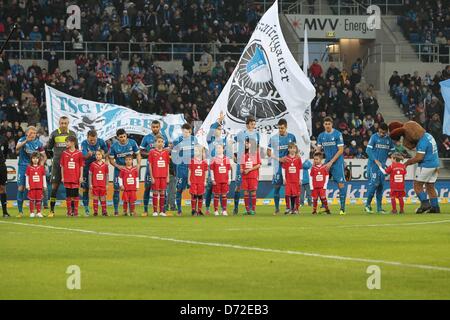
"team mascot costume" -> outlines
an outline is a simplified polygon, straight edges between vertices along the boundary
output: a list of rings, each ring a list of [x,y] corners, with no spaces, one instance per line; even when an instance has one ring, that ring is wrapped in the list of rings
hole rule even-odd
[[[398,122],[393,122],[389,124],[390,137],[397,142],[403,138],[403,146],[408,149],[416,152],[414,157],[406,161],[405,166],[417,164],[414,181],[414,189],[421,203],[420,207],[416,209],[416,213],[440,213],[438,198],[435,187],[435,183],[438,177],[439,161],[438,151],[436,142],[433,136],[425,131],[421,125],[414,121],[409,121],[404,123]]]

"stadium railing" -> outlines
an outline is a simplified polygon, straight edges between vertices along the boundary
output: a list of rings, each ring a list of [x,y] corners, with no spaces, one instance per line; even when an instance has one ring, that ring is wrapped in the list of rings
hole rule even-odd
[[[317,1],[311,5],[308,0],[300,0],[302,1],[297,1],[288,6],[283,12],[290,14],[306,14],[325,15],[329,14],[338,15],[367,15],[367,7],[371,5],[377,5],[380,9],[380,14],[385,15],[391,14],[392,11],[399,8],[404,5],[404,0],[367,0],[363,1],[349,0],[339,0]]]
[[[422,62],[448,64],[450,60],[450,45],[442,45],[427,43],[416,43],[414,44],[399,44],[386,46],[382,44],[375,45],[368,48],[367,57],[368,63],[397,62],[412,61],[410,60],[418,59]],[[411,52],[411,46],[413,50]]]
[[[10,41],[6,51],[10,60],[19,59],[28,59],[37,60],[46,59],[53,50],[57,57],[62,60],[74,60],[80,54],[88,55],[92,53],[95,57],[104,54],[107,60],[114,60],[116,48],[120,50],[120,57],[124,60],[128,60],[135,54],[153,56],[155,60],[169,61],[182,60],[189,52],[195,61],[199,61],[201,56],[206,49],[212,56],[214,61],[223,60],[230,55],[236,62],[240,57],[247,43],[226,44],[210,43],[166,43],[132,42],[81,42],[82,49],[73,49],[73,42],[47,41]],[[322,52],[311,50],[309,54],[321,57],[321,61],[325,62],[330,61],[330,53],[326,47]],[[303,46],[299,46],[299,43],[288,43],[292,53],[295,57],[303,54]],[[336,62],[340,62],[341,58],[339,54],[333,53],[331,59]],[[2,45],[4,41],[0,41],[0,46]]]

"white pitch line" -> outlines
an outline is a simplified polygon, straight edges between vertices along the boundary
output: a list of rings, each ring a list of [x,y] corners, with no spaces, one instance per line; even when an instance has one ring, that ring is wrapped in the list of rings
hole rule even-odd
[[[143,238],[155,240],[187,244],[205,246],[225,248],[260,252],[284,254],[305,256],[342,261],[361,262],[375,264],[381,264],[418,269],[442,271],[450,272],[450,268],[437,266],[416,264],[404,263],[395,261],[350,257],[315,253],[298,251],[254,247],[219,243],[179,239],[145,235],[102,232],[97,231],[71,228],[60,227],[45,225],[37,225],[25,223],[0,221],[1,224],[8,224],[47,229],[68,231],[89,234],[105,236],[122,237]]]
[[[282,227],[254,228],[249,227],[247,228],[228,228],[224,230],[231,231],[265,231],[285,229],[298,230],[305,230],[314,229],[321,228],[319,229],[328,228],[352,228],[375,227],[396,227],[420,225],[437,224],[446,223],[450,223],[450,219],[448,220],[427,221],[419,222],[393,223],[385,224],[365,224],[343,225],[334,225],[312,226],[302,226],[294,227],[286,226]]]

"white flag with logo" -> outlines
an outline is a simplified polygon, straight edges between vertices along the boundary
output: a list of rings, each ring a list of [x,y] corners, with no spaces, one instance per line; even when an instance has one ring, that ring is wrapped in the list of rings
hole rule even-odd
[[[261,146],[266,146],[270,135],[276,133],[278,120],[284,117],[288,123],[288,130],[296,136],[299,148],[303,159],[309,156],[310,144],[310,139],[304,117],[305,110],[315,96],[315,89],[303,72],[289,50],[281,31],[278,15],[278,0],[271,7],[260,20],[235,69],[197,134],[200,143],[206,146],[206,138],[211,126],[218,118],[222,111],[225,116],[224,129],[233,134],[245,129],[245,121],[248,116],[253,116],[257,122],[257,129],[261,134]]]

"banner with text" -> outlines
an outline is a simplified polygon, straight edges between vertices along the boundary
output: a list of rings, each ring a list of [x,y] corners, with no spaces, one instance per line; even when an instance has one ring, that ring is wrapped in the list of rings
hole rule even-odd
[[[125,107],[113,104],[96,102],[71,96],[46,85],[45,87],[49,133],[58,128],[59,124],[59,118],[62,116],[68,116],[70,123],[70,129],[76,132],[77,137],[80,141],[85,139],[88,131],[94,128],[97,132],[99,137],[106,140],[116,136],[117,129],[124,128],[128,134],[145,135],[151,133],[151,125],[152,121],[157,120],[161,123],[161,131],[171,140],[181,135],[181,127],[185,122],[184,116],[180,114],[163,116],[151,114],[142,114]]]

